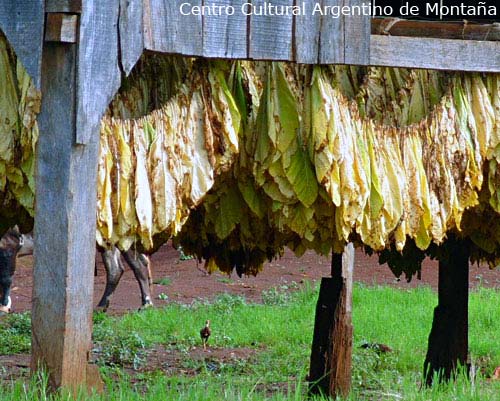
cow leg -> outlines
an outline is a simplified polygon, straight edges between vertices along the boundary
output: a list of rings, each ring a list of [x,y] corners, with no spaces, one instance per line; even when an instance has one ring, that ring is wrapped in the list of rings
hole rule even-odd
[[[122,251],[122,254],[126,261],[133,271],[135,277],[138,282],[140,288],[142,301],[142,308],[146,307],[153,306],[152,298],[151,293],[151,279],[150,264],[149,260],[146,256],[135,251],[131,249],[127,251]]]
[[[0,299],[0,313],[9,313],[11,306],[11,299],[10,294],[12,282],[12,278],[15,271],[15,255],[12,251],[0,250],[0,288],[2,292]]]
[[[121,277],[122,277],[124,271],[124,267],[120,258],[120,251],[115,247],[110,248],[101,252],[102,258],[106,271],[106,285],[104,293],[97,307],[106,311],[109,306],[111,297],[117,286]]]
[[[7,276],[1,275],[0,278],[0,286],[2,290],[2,294],[0,300],[0,313],[6,313],[10,312],[11,306],[11,300],[10,293],[12,282],[12,277],[8,275]]]

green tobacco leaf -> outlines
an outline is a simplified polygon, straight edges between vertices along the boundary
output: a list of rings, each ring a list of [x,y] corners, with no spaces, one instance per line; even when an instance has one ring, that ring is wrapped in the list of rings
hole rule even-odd
[[[242,200],[234,186],[230,188],[228,188],[227,192],[221,196],[218,207],[218,211],[215,222],[215,228],[217,236],[222,240],[229,236],[239,222],[241,210],[242,210]]]
[[[254,213],[261,219],[264,217],[265,207],[261,196],[257,192],[252,184],[248,182],[243,182],[239,181],[238,184],[239,189],[245,201],[249,207],[252,211]]]
[[[304,238],[310,220],[314,217],[314,212],[313,208],[305,207],[303,205],[299,205],[293,209],[293,215],[290,222],[290,228],[300,236]]]
[[[273,63],[273,79],[275,86],[272,95],[272,99],[275,115],[273,116],[279,129],[276,139],[277,145],[277,149],[283,154],[296,138],[299,127],[299,114],[297,108],[297,102],[286,78],[282,63]]]
[[[318,185],[313,167],[304,150],[303,151],[300,147],[291,158],[290,167],[286,171],[286,175],[293,187],[298,198],[304,206],[309,207],[314,203],[318,195]]]

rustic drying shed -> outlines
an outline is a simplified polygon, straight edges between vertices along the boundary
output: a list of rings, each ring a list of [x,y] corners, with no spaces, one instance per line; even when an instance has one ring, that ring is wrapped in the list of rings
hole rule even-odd
[[[387,20],[371,20],[369,16],[346,16],[337,18],[306,13],[300,16],[244,15],[180,15],[180,0],[0,0],[0,29],[7,37],[43,95],[38,150],[35,234],[36,238],[35,283],[33,293],[33,368],[41,363],[49,369],[51,386],[74,388],[82,384],[95,384],[98,376],[87,360],[91,345],[93,275],[95,240],[96,185],[99,121],[124,76],[129,73],[144,50],[195,56],[264,60],[282,60],[313,64],[353,64],[493,72],[500,72],[499,27],[494,25],[482,26]],[[330,307],[330,315],[316,321],[324,334],[313,347],[313,358],[320,371],[313,380],[330,371],[330,364],[347,360],[350,352],[350,279],[352,275],[352,249],[349,245],[343,258],[334,255],[332,272],[336,298],[323,301]],[[343,365],[333,369],[336,378],[324,384],[332,393],[345,392],[350,384],[345,379],[350,367]],[[463,297],[459,308],[466,307],[467,284],[465,275],[450,278],[458,282],[445,282],[448,275],[442,274],[443,294],[460,285]],[[192,5],[225,5],[240,9],[245,2],[241,0],[193,0]],[[361,5],[361,0],[322,0],[323,5]],[[453,333],[460,332],[458,343],[467,345],[466,320]],[[331,350],[325,351],[330,332],[343,334]],[[462,271],[467,268],[467,253],[457,252]],[[293,6],[295,0],[275,0],[274,5]],[[254,0],[252,6],[264,8],[266,1]],[[443,366],[450,361],[437,361],[436,366]],[[342,321],[345,326],[334,325],[332,321]],[[317,310],[322,309],[321,295]],[[463,354],[458,360],[465,362]]]

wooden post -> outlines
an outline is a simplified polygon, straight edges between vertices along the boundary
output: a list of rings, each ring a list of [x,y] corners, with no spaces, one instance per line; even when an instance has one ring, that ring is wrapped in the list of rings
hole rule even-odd
[[[45,41],[43,50],[42,65],[42,89],[43,97],[41,113],[38,119],[40,130],[37,152],[36,181],[36,202],[33,303],[32,312],[32,368],[45,367],[49,373],[49,384],[53,389],[63,387],[73,391],[86,384],[101,386],[96,367],[88,364],[88,358],[91,347],[93,288],[93,273],[95,256],[96,192],[98,153],[98,135],[96,131],[87,145],[75,145],[76,129],[77,57],[77,44]],[[75,18],[74,37],[78,33],[77,18]],[[65,36],[72,36],[65,24]]]
[[[439,276],[438,305],[435,309],[433,323],[428,342],[428,349],[424,365],[424,373],[426,384],[431,385],[435,374],[439,375],[439,380],[449,380],[456,372],[459,365],[469,370],[468,359],[468,325],[469,247],[465,241],[450,237],[445,244],[446,249],[443,253],[445,257],[439,261]]]
[[[310,365],[310,371],[308,379],[310,383],[309,391],[310,395],[319,394],[334,396],[347,396],[349,392],[351,383],[352,343],[352,290],[354,259],[354,248],[352,244],[348,244],[345,248],[343,254],[332,254],[332,277],[322,279],[316,311],[315,323]]]

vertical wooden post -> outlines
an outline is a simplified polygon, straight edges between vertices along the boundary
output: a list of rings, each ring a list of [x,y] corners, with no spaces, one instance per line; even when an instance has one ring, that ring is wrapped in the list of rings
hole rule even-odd
[[[425,381],[428,386],[432,384],[434,375],[438,374],[440,380],[449,380],[456,371],[459,366],[469,369],[468,362],[468,318],[469,270],[469,247],[465,241],[451,237],[446,240],[444,258],[439,261],[439,276],[438,305],[435,309],[433,323],[428,342],[428,349],[424,365],[424,371]]]
[[[310,394],[320,394],[334,396],[345,396],[349,393],[351,382],[352,342],[352,290],[354,259],[354,248],[352,244],[347,244],[342,255],[332,254],[332,277],[322,279],[316,311],[315,323],[310,365],[309,381],[310,385],[309,390]]]
[[[75,145],[76,127],[77,43],[44,42],[42,62],[42,108],[39,120],[40,134],[37,151],[36,184],[35,253],[32,319],[32,368],[45,367],[49,373],[49,383],[52,388],[64,387],[72,391],[85,384],[99,385],[97,369],[87,364],[91,344],[93,285],[93,274],[95,253],[96,191],[98,152],[98,135],[96,131],[87,145]]]

